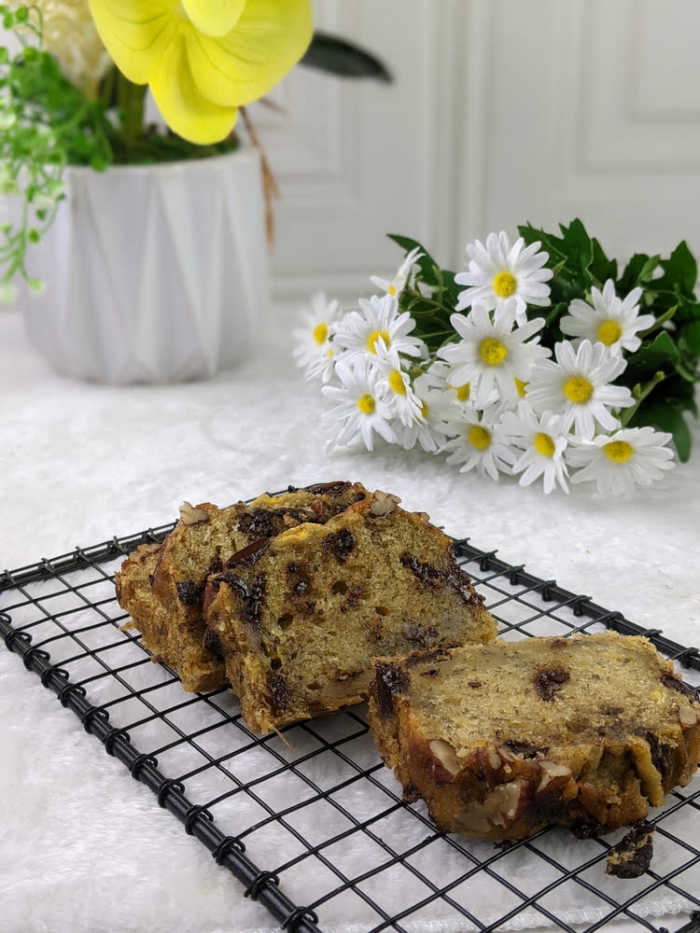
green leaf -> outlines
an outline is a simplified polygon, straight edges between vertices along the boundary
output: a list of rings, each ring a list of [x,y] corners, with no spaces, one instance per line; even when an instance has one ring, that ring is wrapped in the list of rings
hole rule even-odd
[[[627,264],[620,279],[617,283],[617,291],[619,295],[624,296],[630,292],[633,288],[651,281],[654,271],[659,266],[659,255],[650,256],[640,253],[633,255]]]
[[[682,340],[689,352],[696,357],[700,355],[700,320],[696,320],[684,325],[680,331],[678,340]]]
[[[567,257],[561,248],[561,240],[554,235],[550,234],[543,230],[533,227],[530,223],[518,226],[518,231],[525,241],[526,245],[530,245],[535,242],[540,242],[545,250],[549,253],[550,257],[548,264],[550,267],[553,261],[557,262],[561,260],[566,261]]]
[[[427,250],[418,241],[411,238],[395,234],[387,234],[388,238],[397,244],[407,254],[415,248],[420,248],[422,255],[416,262],[420,269],[423,280],[430,285],[437,285],[439,282],[436,272],[439,266]],[[445,272],[445,277],[454,274]]]
[[[634,426],[650,426],[672,434],[674,444],[681,462],[685,462],[689,459],[691,447],[691,434],[687,423],[680,410],[664,401],[648,400],[638,410],[633,420]]]
[[[617,261],[608,259],[605,254],[600,243],[597,238],[593,238],[591,242],[593,251],[590,272],[602,285],[608,279],[617,279]]]
[[[662,331],[651,341],[644,344],[634,353],[628,357],[628,369],[625,375],[634,376],[634,381],[645,381],[644,374],[651,374],[659,370],[675,366],[680,358],[679,350],[667,331]]]
[[[364,49],[341,38],[317,30],[300,64],[342,77],[357,78],[370,78],[389,83],[393,80],[392,75],[383,63],[376,56]]]
[[[676,325],[681,325],[689,322],[700,321],[700,303],[681,299],[678,304],[678,309],[675,318]]]
[[[562,239],[563,249],[574,265],[584,272],[588,270],[593,260],[593,243],[582,222],[577,218],[572,221],[567,228],[564,224],[559,224],[563,235]]]
[[[697,278],[697,263],[684,240],[682,241],[672,253],[668,260],[661,260],[660,264],[664,271],[664,276],[655,283],[660,288],[667,288],[692,298]]]

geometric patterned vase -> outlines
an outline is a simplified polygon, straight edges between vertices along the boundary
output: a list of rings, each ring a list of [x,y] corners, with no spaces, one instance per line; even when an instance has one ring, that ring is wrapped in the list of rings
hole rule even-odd
[[[60,204],[54,226],[28,256],[29,273],[45,281],[46,289],[40,296],[23,291],[19,301],[30,340],[57,372],[80,379],[112,384],[165,383],[207,378],[247,356],[254,327],[267,309],[269,291],[260,164],[257,152],[243,147],[229,154],[206,159],[142,166],[118,166],[101,173],[82,167],[68,167],[65,172],[66,200]]]

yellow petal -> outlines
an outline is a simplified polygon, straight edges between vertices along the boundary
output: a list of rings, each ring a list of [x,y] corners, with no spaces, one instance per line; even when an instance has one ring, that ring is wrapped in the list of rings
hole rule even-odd
[[[230,32],[236,25],[246,4],[246,0],[182,0],[185,12],[196,29],[207,35],[216,37],[223,36]]]
[[[193,78],[198,88],[205,97],[223,106],[243,105],[264,95],[284,76],[306,51],[312,35],[312,20],[310,0],[249,0],[234,29],[224,37],[214,38],[192,31],[187,34],[187,51]]]
[[[150,86],[163,118],[174,132],[186,139],[197,144],[210,144],[224,139],[231,131],[236,119],[237,111],[235,107],[222,107],[203,97],[192,78],[185,50],[185,37],[192,27],[185,26],[162,54],[155,71],[150,74]]]
[[[128,79],[137,84],[148,83],[150,73],[177,31],[179,19],[176,15],[177,3],[172,0],[90,0],[90,10],[101,39],[115,63]]]

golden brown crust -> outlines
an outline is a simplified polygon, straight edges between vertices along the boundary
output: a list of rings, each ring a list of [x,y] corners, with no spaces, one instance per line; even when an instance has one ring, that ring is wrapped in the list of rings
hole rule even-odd
[[[240,503],[221,509],[210,503],[182,506],[180,520],[161,546],[145,545],[128,558],[117,575],[117,592],[120,605],[129,612],[142,633],[144,644],[152,654],[177,672],[185,689],[194,692],[220,688],[227,683],[225,668],[215,644],[205,638],[202,603],[207,575],[223,570],[228,559],[237,551],[254,541],[271,537],[303,521],[323,522],[367,493],[362,485],[341,481],[291,490],[274,498],[265,493],[249,504]],[[149,565],[144,573],[145,559]]]
[[[405,660],[377,659],[370,697],[370,726],[384,760],[395,772],[409,797],[423,796],[437,825],[446,830],[494,839],[519,839],[552,822],[570,826],[580,832],[605,832],[644,818],[650,805],[657,806],[674,786],[688,784],[700,760],[700,701],[673,673],[673,667],[644,639],[607,633],[594,636],[572,636],[563,649],[559,639],[543,638],[449,650],[437,658],[419,654]]]
[[[204,597],[209,643],[216,644],[225,660],[228,679],[241,700],[243,714],[250,728],[261,732],[361,701],[367,696],[372,656],[388,652],[405,653],[420,647],[437,648],[473,640],[487,641],[495,637],[495,623],[455,560],[451,541],[422,515],[405,512],[387,493],[374,493],[355,503],[324,525],[303,523],[267,541],[254,544],[233,556],[226,571],[209,579]]]

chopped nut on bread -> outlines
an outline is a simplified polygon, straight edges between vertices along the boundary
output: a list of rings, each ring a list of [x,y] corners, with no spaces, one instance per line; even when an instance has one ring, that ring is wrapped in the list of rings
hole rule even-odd
[[[423,796],[436,823],[444,830],[501,840],[521,838],[549,823],[568,825],[580,835],[605,832],[644,818],[650,805],[659,806],[673,786],[688,784],[700,760],[700,704],[693,690],[674,675],[672,666],[646,639],[606,633],[565,638],[527,638],[520,641],[473,645],[408,657],[376,659],[370,694],[370,725],[380,752],[403,785],[408,797]]]

